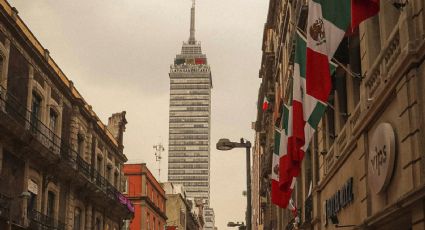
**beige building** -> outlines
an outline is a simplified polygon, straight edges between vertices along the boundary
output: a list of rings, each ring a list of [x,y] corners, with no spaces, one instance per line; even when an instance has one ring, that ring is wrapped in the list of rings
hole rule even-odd
[[[0,181],[0,229],[11,229],[104,230],[120,230],[124,219],[132,219],[133,208],[130,202],[122,196],[123,182],[122,165],[127,159],[123,152],[123,134],[126,125],[125,112],[113,114],[109,119],[108,125],[104,125],[78,91],[50,56],[48,50],[43,47],[18,15],[18,11],[5,0],[0,0]]]
[[[274,144],[273,127],[276,120],[280,115],[278,109],[282,101],[286,101],[290,89],[293,66],[293,40],[295,25],[306,31],[307,8],[309,1],[270,0],[270,6],[264,32],[263,47],[263,57],[260,73],[262,80],[259,92],[258,116],[254,126],[256,133],[253,170],[253,229],[335,229],[343,227],[347,229],[373,229],[406,230],[425,229],[424,197],[425,193],[425,144],[424,134],[425,95],[423,91],[425,84],[425,4],[423,0],[398,1],[381,1],[380,14],[362,23],[358,32],[344,39],[334,57],[342,64],[333,76],[333,89],[328,101],[329,105],[303,161],[302,172],[293,195],[299,209],[300,223],[293,225],[294,219],[290,211],[278,208],[270,202],[270,187],[271,159]],[[272,108],[263,112],[260,107],[265,95],[273,104]],[[392,4],[406,1],[407,5]],[[310,183],[312,188],[310,197]]]
[[[184,188],[181,184],[175,184],[170,182],[166,182],[161,184],[165,191],[167,200],[166,203],[167,226],[166,230],[178,230],[182,229],[191,230],[199,230],[203,229],[204,225],[203,210],[204,205],[201,200],[195,200],[188,198],[186,192]]]

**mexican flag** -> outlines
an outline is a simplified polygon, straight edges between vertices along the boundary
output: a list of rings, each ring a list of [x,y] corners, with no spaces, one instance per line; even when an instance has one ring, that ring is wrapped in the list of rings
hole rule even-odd
[[[293,185],[291,189],[284,191],[280,189],[279,184],[279,170],[280,160],[287,152],[287,139],[289,132],[289,124],[290,106],[284,105],[281,112],[280,127],[275,127],[274,148],[273,156],[272,160],[271,189],[271,199],[272,203],[282,208],[287,208],[290,199],[293,187]]]
[[[272,173],[272,202],[286,209],[297,177],[300,173],[302,160],[311,140],[326,109],[328,99],[331,89],[331,75],[337,66],[330,62],[348,29],[356,27],[360,22],[377,13],[376,8],[367,8],[368,4],[377,3],[378,0],[310,0],[309,5],[309,11],[307,27],[307,39],[298,30],[295,36],[295,50],[294,71],[292,87],[292,98],[289,105],[284,107],[281,121],[282,125],[281,129],[276,129],[275,138],[275,148],[273,156]],[[361,9],[365,12],[356,12]]]
[[[269,105],[269,101],[266,96],[264,96],[262,108],[263,111],[266,111],[268,109]]]
[[[286,150],[288,154],[282,155],[280,159],[280,169],[279,173],[280,182],[280,186],[283,191],[289,191],[293,189],[295,178],[299,175],[304,154],[315,131],[326,109],[327,101],[331,88],[331,74],[335,69],[335,65],[330,63],[326,56],[325,65],[321,70],[316,70],[313,75],[308,72],[309,57],[308,42],[300,32],[297,32],[295,39],[296,46],[295,50],[294,71],[292,89],[292,104],[289,116],[289,130]],[[321,82],[314,78],[322,77]],[[327,92],[327,96],[322,92]]]

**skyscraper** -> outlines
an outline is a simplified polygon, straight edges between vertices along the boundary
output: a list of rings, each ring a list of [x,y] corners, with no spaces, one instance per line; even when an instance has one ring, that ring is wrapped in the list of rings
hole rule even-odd
[[[190,32],[190,36],[187,42],[183,43],[181,54],[177,54],[170,68],[170,99],[169,122],[169,137],[168,178],[169,181],[174,183],[183,184],[189,198],[198,199],[202,199],[208,207],[210,198],[210,128],[211,96],[212,82],[210,66],[208,65],[206,55],[202,54],[201,45],[195,38],[195,3],[194,0],[191,9]]]

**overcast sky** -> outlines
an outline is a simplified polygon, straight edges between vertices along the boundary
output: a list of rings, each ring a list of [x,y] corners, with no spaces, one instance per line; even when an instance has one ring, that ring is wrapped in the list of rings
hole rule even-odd
[[[166,181],[167,175],[169,83],[168,72],[175,55],[180,52],[182,42],[189,37],[190,0],[12,0],[8,1],[17,8],[20,16],[69,78],[105,124],[112,113],[126,110],[128,123],[124,138],[125,152],[130,162],[145,162],[154,174],[158,177],[158,165],[155,161],[153,145],[161,141],[166,148],[161,165],[161,181]],[[220,152],[215,149],[215,144],[220,137],[227,137],[236,141],[242,136],[253,142],[254,133],[251,129],[251,122],[256,120],[256,103],[260,81],[258,71],[260,66],[262,33],[267,14],[268,0],[198,0],[196,11],[196,39],[202,42],[202,48],[207,57],[212,70],[213,86],[212,95],[211,158],[211,204],[216,214],[216,226],[220,229],[227,229],[226,225],[227,221],[245,221],[246,198],[242,196],[242,191],[246,189],[245,164],[244,150],[233,150],[229,152]]]

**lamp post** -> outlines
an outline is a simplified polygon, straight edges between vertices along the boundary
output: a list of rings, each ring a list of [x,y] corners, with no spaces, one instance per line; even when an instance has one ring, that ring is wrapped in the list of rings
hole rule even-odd
[[[252,219],[251,210],[252,210],[251,205],[251,182],[250,163],[250,159],[251,143],[248,141],[245,142],[243,138],[241,138],[239,143],[237,142],[232,142],[228,139],[221,139],[217,142],[216,146],[217,150],[220,150],[225,151],[230,150],[234,148],[245,148],[246,150],[246,164],[247,184],[247,201],[246,222],[246,230],[251,230],[251,217]]]

